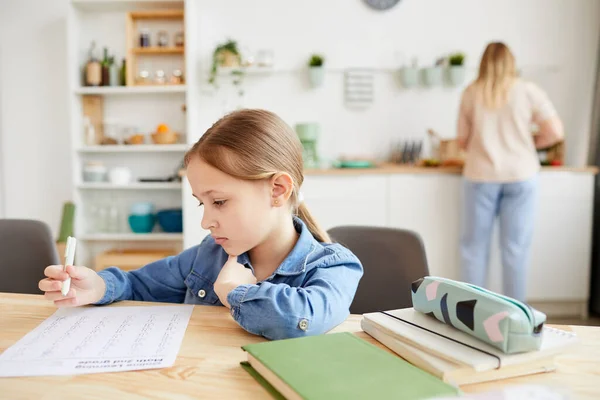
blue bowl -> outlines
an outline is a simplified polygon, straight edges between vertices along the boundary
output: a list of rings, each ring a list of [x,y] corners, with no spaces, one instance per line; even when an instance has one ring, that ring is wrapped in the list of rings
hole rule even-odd
[[[150,202],[135,202],[137,203],[133,203],[130,207],[130,214],[142,216],[155,213],[154,212],[154,204]]]
[[[183,225],[182,208],[177,209],[168,209],[159,211],[157,214],[158,223],[164,232],[173,233],[183,233]]]
[[[151,233],[156,222],[154,214],[147,214],[145,215],[131,215],[127,218],[131,229],[134,233]]]

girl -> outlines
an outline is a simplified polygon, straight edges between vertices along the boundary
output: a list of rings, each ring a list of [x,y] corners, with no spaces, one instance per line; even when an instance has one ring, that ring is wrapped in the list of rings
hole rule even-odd
[[[40,290],[59,307],[109,303],[122,300],[134,300],[226,306],[240,326],[249,332],[271,339],[278,339],[324,333],[345,320],[363,271],[359,260],[347,249],[337,244],[330,244],[328,234],[318,227],[305,206],[299,189],[303,182],[302,147],[292,129],[273,113],[261,110],[242,110],[230,114],[217,121],[185,155],[187,175],[194,196],[203,209],[202,228],[211,232],[199,245],[186,250],[176,256],[166,258],[127,273],[113,266],[98,273],[86,267],[68,266],[66,274],[60,266],[48,266],[45,271],[46,278],[39,282]],[[72,279],[71,288],[65,297],[61,296],[60,287],[68,274]]]
[[[460,146],[466,150],[463,226],[461,249],[463,280],[481,286],[486,286],[490,242],[495,218],[499,215],[503,274],[503,292],[509,296],[525,302],[527,266],[534,225],[537,176],[541,166],[535,148],[545,148],[563,139],[563,127],[552,104],[544,92],[534,84],[517,78],[514,58],[508,47],[502,43],[492,43],[487,46],[481,61],[478,78],[463,93],[458,122],[458,138]],[[532,123],[539,125],[539,132],[534,138],[530,128]]]

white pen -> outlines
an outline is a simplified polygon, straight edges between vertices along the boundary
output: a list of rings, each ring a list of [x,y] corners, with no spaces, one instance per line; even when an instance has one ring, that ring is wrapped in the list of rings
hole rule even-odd
[[[64,270],[66,273],[66,267],[69,265],[73,265],[76,245],[76,240],[74,237],[68,236],[65,251],[65,261]],[[61,292],[63,296],[66,296],[69,291],[70,287],[71,277],[70,279],[70,275],[62,284]]]

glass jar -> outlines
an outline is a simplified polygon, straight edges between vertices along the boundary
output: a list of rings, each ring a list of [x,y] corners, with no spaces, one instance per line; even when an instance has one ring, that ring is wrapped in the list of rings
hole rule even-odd
[[[158,32],[157,41],[159,47],[167,47],[168,45],[168,33],[164,30],[162,30]]]
[[[184,45],[184,35],[183,31],[179,31],[175,34],[174,39],[174,43],[176,47],[183,47]]]
[[[172,75],[170,81],[171,84],[182,84],[183,82],[183,74],[181,70],[179,69],[175,69],[174,71],[173,69]]]
[[[165,73],[163,70],[158,70],[155,72],[155,76],[154,80],[156,84],[163,84],[166,82]]]
[[[150,35],[148,30],[146,29],[142,29],[141,31],[140,29],[139,42],[139,46],[142,47],[150,47]]]
[[[145,84],[149,83],[150,74],[149,73],[147,70],[141,70],[140,72],[139,70],[137,81],[140,84]]]

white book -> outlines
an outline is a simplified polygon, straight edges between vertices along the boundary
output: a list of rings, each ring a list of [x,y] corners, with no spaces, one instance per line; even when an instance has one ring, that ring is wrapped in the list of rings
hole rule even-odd
[[[555,355],[563,352],[566,348],[579,342],[578,337],[573,333],[544,326],[542,343],[539,351],[514,354],[506,354],[478,339],[411,308],[387,311],[390,316],[380,312],[364,314],[361,324],[364,331],[412,363],[438,376],[451,375],[450,371],[461,371],[458,375],[465,376],[470,375],[473,382],[492,379],[501,379],[500,375],[516,376],[526,374],[549,371],[554,369],[553,359]],[[481,372],[503,370],[502,375],[498,372],[491,373],[488,379]],[[473,378],[476,373],[481,376]]]

